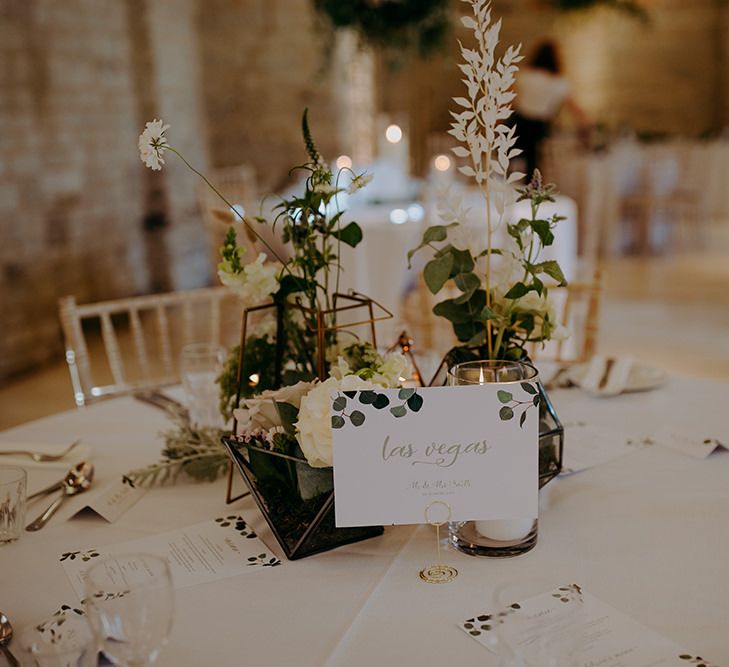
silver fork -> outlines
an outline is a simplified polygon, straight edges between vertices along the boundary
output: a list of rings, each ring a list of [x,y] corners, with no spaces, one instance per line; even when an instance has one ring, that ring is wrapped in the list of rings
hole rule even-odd
[[[56,454],[50,454],[25,450],[0,450],[0,455],[22,455],[29,456],[34,462],[44,462],[57,461],[63,458],[75,448],[81,441],[80,438],[72,443],[65,449],[63,451]]]

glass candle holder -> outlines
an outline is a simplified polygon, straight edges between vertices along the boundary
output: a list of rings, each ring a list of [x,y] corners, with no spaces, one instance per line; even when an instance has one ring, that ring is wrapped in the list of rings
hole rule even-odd
[[[538,517],[525,517],[520,519],[496,520],[462,521],[449,523],[449,539],[451,544],[461,551],[469,555],[489,557],[511,557],[526,553],[536,545],[538,534]],[[464,385],[509,384],[538,380],[538,371],[534,366],[519,361],[497,360],[478,360],[459,364],[451,368],[448,373],[448,385],[453,386]]]

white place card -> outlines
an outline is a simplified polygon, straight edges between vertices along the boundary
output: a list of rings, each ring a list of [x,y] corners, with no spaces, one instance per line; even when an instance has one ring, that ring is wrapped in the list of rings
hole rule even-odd
[[[84,594],[84,576],[87,569],[99,559],[135,553],[151,554],[167,558],[171,569],[174,587],[178,589],[234,576],[255,570],[277,566],[281,563],[258,538],[256,534],[240,515],[230,515],[175,530],[113,545],[98,549],[90,548],[60,554],[59,560],[80,600]]]
[[[535,383],[516,382],[470,386],[396,389],[339,393],[332,396],[333,455],[337,526],[357,526],[377,524],[410,524],[453,520],[520,519],[538,516],[538,396]]]
[[[612,429],[605,429],[582,422],[564,423],[565,435],[565,443],[561,476],[573,474],[613,460],[654,444],[653,440],[649,438],[629,436],[625,433]]]
[[[569,646],[577,650],[579,667],[676,667],[701,664],[707,667],[716,667],[710,662],[695,653],[683,650],[680,646],[572,584],[516,603],[520,607],[516,612],[533,621],[519,626],[526,631],[518,636],[518,643],[528,664],[535,664],[534,648],[542,642],[541,634],[549,633],[549,641],[555,645],[559,643],[561,632]],[[494,636],[498,631],[491,612],[476,613],[458,626],[490,651],[498,641]],[[583,601],[582,609],[570,617],[564,612],[565,598],[571,595],[571,591],[580,591]],[[540,622],[540,619],[549,619],[555,616],[566,622]],[[575,638],[582,629],[582,641],[575,646]]]
[[[715,451],[721,448],[726,448],[724,444],[714,437],[699,437],[683,433],[671,432],[660,432],[656,437],[657,443],[692,458],[701,459],[705,459]]]
[[[89,492],[83,496],[88,501],[74,515],[84,511],[92,511],[111,523],[115,522],[119,518],[145,495],[146,489],[132,485],[127,477],[115,479],[96,491]]]

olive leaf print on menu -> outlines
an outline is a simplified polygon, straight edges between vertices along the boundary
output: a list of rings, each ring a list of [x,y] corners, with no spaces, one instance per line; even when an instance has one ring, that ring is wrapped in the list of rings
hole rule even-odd
[[[527,396],[521,396],[527,400],[521,400],[515,397],[512,391],[498,390],[497,395],[499,401],[502,405],[499,411],[499,416],[502,421],[507,421],[514,418],[516,411],[521,410],[519,421],[519,426],[523,428],[528,410],[539,405],[540,398],[538,390],[534,384],[527,382],[521,382],[520,386]]]
[[[424,401],[421,395],[413,388],[404,388],[399,390],[397,397],[401,403],[391,406],[390,398],[385,394],[374,390],[354,391],[347,391],[338,393],[332,404],[332,409],[336,414],[332,415],[331,420],[332,428],[337,429],[344,427],[348,418],[353,427],[360,427],[367,420],[364,412],[358,408],[358,402],[362,406],[369,405],[379,410],[389,407],[389,412],[393,417],[398,418],[405,416],[408,411],[417,412],[421,409]]]

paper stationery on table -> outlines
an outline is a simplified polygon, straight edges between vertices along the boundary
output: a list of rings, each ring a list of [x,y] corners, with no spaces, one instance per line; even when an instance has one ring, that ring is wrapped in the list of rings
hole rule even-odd
[[[337,526],[359,526],[377,524],[400,524],[487,519],[518,519],[537,516],[538,436],[538,396],[535,383],[515,382],[468,386],[350,392],[333,394],[332,419],[336,522]]]
[[[582,422],[566,422],[564,426],[565,432],[565,442],[561,475],[567,475],[582,471],[613,460],[642,448],[649,446],[654,443],[650,438],[631,436],[623,432],[605,429]]]
[[[575,634],[581,626],[583,630],[582,646],[578,650],[580,667],[676,667],[689,665],[710,664],[666,638],[572,584],[562,587],[558,591],[580,590],[584,604],[581,614],[569,623],[549,623],[549,642],[559,642],[559,633],[563,633],[566,639],[574,641]],[[520,606],[518,613],[527,614],[534,622],[525,626],[531,629],[519,637],[519,645],[524,651],[525,659],[533,659],[533,647],[540,643],[540,633],[545,634],[545,625],[538,622],[538,618],[548,618],[555,613],[564,616],[562,599],[551,591],[523,601],[516,601]],[[499,640],[494,638],[497,624],[491,622],[490,611],[481,611],[458,625],[462,630],[489,650]]]
[[[95,491],[91,491],[84,495],[86,502],[73,516],[89,509],[111,523],[113,523],[135,504],[145,494],[146,489],[133,486],[128,479],[124,477],[115,479]]]
[[[692,458],[700,459],[704,459],[718,449],[723,448],[727,448],[724,443],[713,437],[698,437],[682,433],[663,431],[658,433],[655,437],[657,444],[664,446],[681,453]]]
[[[230,515],[167,532],[100,548],[89,548],[60,554],[59,560],[79,598],[84,598],[84,573],[92,564],[100,559],[135,553],[156,555],[167,558],[172,572],[173,585],[177,589],[226,578],[267,567],[279,566],[280,562],[257,537],[255,533],[240,515]]]

